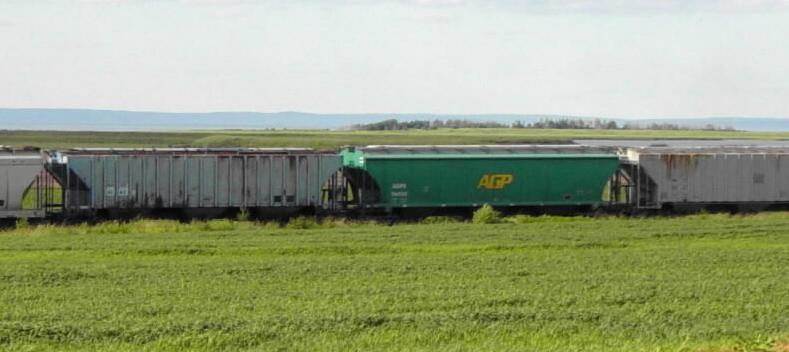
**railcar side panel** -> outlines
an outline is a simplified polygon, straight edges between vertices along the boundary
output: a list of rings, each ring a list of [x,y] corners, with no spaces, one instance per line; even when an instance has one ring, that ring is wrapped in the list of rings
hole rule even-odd
[[[74,193],[68,205],[70,209],[197,208],[287,207],[322,207],[321,193],[324,182],[341,168],[341,161],[338,155],[314,153],[300,155],[263,153],[250,153],[242,155],[224,154],[193,154],[185,153],[174,155],[159,153],[143,153],[127,155],[84,153],[66,154],[65,161],[68,172],[86,185],[89,202],[77,196],[77,189],[69,189],[68,192]]]
[[[382,155],[346,151],[344,155],[346,159],[345,164],[365,171],[372,177],[379,191],[377,203],[371,206],[388,208],[409,207],[467,207],[478,206],[486,203],[497,206],[572,206],[601,204],[605,184],[619,166],[619,158],[614,154],[408,154]]]
[[[686,204],[702,203],[707,204],[723,203],[727,204],[768,203],[782,203],[789,202],[789,152],[779,151],[749,151],[727,152],[703,151],[698,152],[647,150],[634,152],[638,164],[642,171],[656,183],[657,203]]]

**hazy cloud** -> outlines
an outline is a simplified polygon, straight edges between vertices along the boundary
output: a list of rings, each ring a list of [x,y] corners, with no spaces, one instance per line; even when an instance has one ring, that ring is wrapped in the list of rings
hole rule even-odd
[[[467,2],[466,0],[407,0],[406,3],[422,6],[447,6],[458,5],[463,4]]]
[[[440,7],[447,7],[459,5],[471,5],[489,7],[504,7],[510,9],[541,12],[545,11],[556,12],[670,12],[697,11],[762,11],[789,10],[789,0],[494,0],[490,1],[480,0],[404,0],[405,3],[421,6]]]
[[[518,8],[538,10],[567,11],[618,12],[622,11],[663,12],[690,11],[741,11],[789,9],[789,0],[556,0],[534,1],[499,0],[499,3]]]
[[[487,7],[503,7],[528,11],[575,12],[654,12],[701,11],[762,11],[789,10],[789,0],[70,0],[83,3],[108,4],[158,2],[171,2],[192,5],[232,5],[247,4],[286,5],[311,4],[323,6],[342,6],[352,4],[361,4],[400,3],[412,6],[436,8],[447,8],[455,6],[468,5]]]
[[[321,112],[423,112],[468,113],[495,112],[622,116],[674,116],[741,115],[789,116],[789,48],[785,44],[789,26],[789,0],[652,0],[257,0],[90,0],[0,1],[0,40],[3,44],[0,93],[0,105],[24,107],[86,107],[178,111],[243,110],[267,111],[302,110]]]

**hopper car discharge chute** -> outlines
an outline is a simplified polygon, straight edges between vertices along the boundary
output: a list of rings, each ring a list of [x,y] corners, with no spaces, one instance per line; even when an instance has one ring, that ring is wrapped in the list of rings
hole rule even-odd
[[[9,221],[16,219],[41,218],[45,217],[48,211],[60,206],[58,202],[61,189],[59,185],[46,168],[47,162],[47,155],[36,148],[29,148],[17,149],[0,146],[0,220]]]

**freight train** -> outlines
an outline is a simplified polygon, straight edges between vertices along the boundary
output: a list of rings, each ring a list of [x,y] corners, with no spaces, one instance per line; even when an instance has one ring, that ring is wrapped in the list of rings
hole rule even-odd
[[[230,216],[242,211],[256,217],[282,218],[298,214],[325,214],[332,215],[379,214],[423,216],[447,212],[468,212],[486,203],[504,210],[548,212],[556,210],[579,212],[606,210],[631,212],[697,209],[755,210],[789,205],[789,151],[785,148],[728,147],[684,148],[658,147],[619,148],[573,145],[482,145],[478,146],[378,146],[346,147],[338,152],[296,148],[255,148],[73,149],[52,151],[0,147],[0,219],[38,218],[53,219],[119,218],[143,216],[204,217]]]

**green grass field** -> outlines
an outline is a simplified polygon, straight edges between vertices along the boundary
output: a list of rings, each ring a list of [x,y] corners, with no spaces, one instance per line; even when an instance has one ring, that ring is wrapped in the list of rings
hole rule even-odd
[[[689,131],[605,130],[495,129],[440,129],[436,130],[416,130],[385,132],[356,131],[225,131],[177,132],[72,132],[50,131],[0,131],[0,144],[18,146],[36,146],[46,148],[89,147],[251,147],[308,147],[320,149],[334,149],[346,145],[391,144],[507,144],[530,143],[566,143],[573,139],[595,138],[608,139],[767,139],[775,140],[789,139],[789,133],[744,132],[730,131]]]
[[[21,228],[0,233],[0,349],[13,351],[60,350],[143,351],[222,350],[437,351],[786,351],[789,320],[789,212],[742,216],[702,215],[678,218],[598,218],[516,217],[508,223],[485,225],[465,223],[382,225],[333,222],[317,228],[300,229],[226,220],[189,224],[155,221],[90,226]]]

